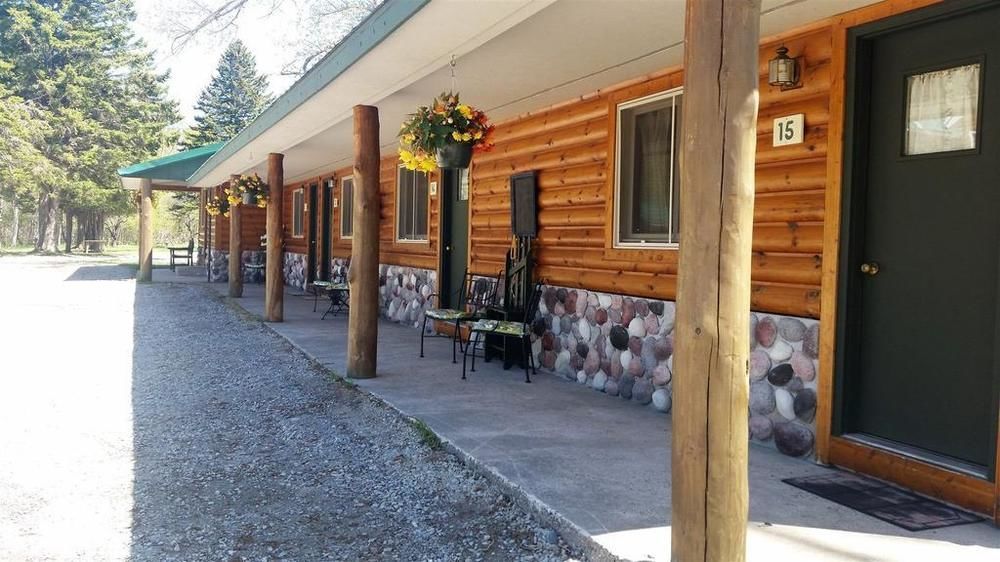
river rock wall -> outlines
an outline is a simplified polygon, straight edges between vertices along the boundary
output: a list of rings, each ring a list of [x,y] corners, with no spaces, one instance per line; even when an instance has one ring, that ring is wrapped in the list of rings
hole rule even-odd
[[[675,302],[547,286],[544,290],[532,328],[533,352],[539,367],[613,397],[668,413],[672,406],[672,394]],[[800,457],[812,453],[814,443],[819,323],[815,320],[756,312],[749,315],[750,341],[749,374],[750,390],[749,427],[752,440],[770,444],[786,455]]]
[[[386,264],[380,264],[379,286],[379,303],[382,316],[389,320],[418,328],[422,326],[424,311],[436,305],[430,297],[437,289],[436,271],[419,268]],[[432,329],[431,323],[428,324],[428,332]]]

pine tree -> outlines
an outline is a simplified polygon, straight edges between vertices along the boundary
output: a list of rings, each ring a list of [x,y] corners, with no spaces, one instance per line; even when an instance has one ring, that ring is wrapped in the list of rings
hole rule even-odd
[[[188,148],[231,139],[259,115],[272,101],[266,76],[257,72],[255,57],[240,40],[234,40],[227,48],[220,58],[216,71],[209,84],[201,93],[194,109],[199,113],[195,118],[196,125],[186,133],[183,145]]]
[[[100,234],[104,213],[131,212],[131,197],[121,188],[116,172],[119,167],[153,156],[173,140],[165,127],[179,119],[175,104],[166,98],[166,76],[154,73],[152,56],[143,43],[136,39],[129,26],[135,17],[132,0],[0,0],[0,64],[6,71],[0,73],[0,85],[34,113],[45,125],[32,141],[39,154],[60,173],[35,176],[33,186],[38,203],[39,233],[36,250],[55,251],[61,210],[88,220]]]

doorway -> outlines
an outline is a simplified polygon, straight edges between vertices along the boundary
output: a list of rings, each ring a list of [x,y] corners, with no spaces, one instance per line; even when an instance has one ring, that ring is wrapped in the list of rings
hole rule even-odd
[[[961,1],[916,11],[854,30],[850,39],[845,162],[838,312],[834,433],[880,448],[992,481],[996,459],[1000,356],[1000,170],[1000,33],[996,33],[1000,10],[996,3]]]
[[[333,211],[332,204],[334,179],[324,181],[322,196],[322,221],[320,253],[318,272],[319,279],[323,281],[330,281],[332,232],[333,227]]]
[[[306,285],[308,288],[317,279],[316,275],[318,271],[317,262],[317,241],[318,223],[319,215],[317,211],[319,186],[316,184],[310,184],[308,191],[307,233],[308,247],[307,252]]]
[[[440,284],[439,291],[442,307],[456,308],[459,304],[458,300],[468,262],[469,193],[470,185],[468,168],[459,170],[443,170],[442,174],[441,221],[440,230],[442,234],[440,260]]]

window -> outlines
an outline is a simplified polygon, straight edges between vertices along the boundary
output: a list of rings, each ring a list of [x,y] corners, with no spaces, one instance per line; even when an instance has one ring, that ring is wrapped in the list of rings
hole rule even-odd
[[[341,183],[341,238],[351,238],[353,234],[353,177],[345,177]]]
[[[678,158],[680,143],[681,89],[677,89],[618,105],[617,133],[615,242],[619,246],[675,246],[679,240],[679,173]]]
[[[413,171],[400,167],[397,188],[397,241],[426,241],[428,229],[428,175],[422,172]]]
[[[904,153],[906,156],[976,149],[980,91],[980,64],[970,64],[936,71],[907,76],[907,115]]]
[[[458,170],[459,178],[458,201],[468,201],[469,197],[469,187],[470,177],[469,168]]]
[[[305,210],[304,205],[304,191],[302,188],[293,191],[292,204],[292,237],[302,237],[304,234],[304,214]]]

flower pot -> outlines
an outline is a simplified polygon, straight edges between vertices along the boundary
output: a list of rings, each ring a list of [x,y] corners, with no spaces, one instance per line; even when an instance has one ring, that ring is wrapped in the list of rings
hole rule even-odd
[[[242,201],[244,205],[252,206],[256,204],[256,197],[253,193],[247,192],[242,193]]]
[[[444,169],[464,169],[469,167],[471,161],[473,149],[472,144],[466,143],[450,143],[439,149],[436,153],[436,160],[439,168]]]

